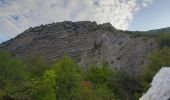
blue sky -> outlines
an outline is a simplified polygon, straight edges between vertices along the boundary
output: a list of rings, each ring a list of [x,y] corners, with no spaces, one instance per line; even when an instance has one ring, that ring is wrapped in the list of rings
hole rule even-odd
[[[170,26],[170,19],[169,21],[170,15],[170,0],[0,0],[0,42],[2,42],[14,37],[30,27],[38,26],[39,25],[44,24],[48,24],[54,22],[60,22],[65,20],[78,21],[87,20],[91,21],[95,21],[99,24],[110,22],[115,28],[125,30],[142,30],[140,31],[147,30],[161,28]]]
[[[161,28],[170,27],[170,0],[155,0],[151,5],[138,11],[134,16],[134,19],[130,22],[129,27],[130,30],[142,30],[140,31],[146,30],[157,29]]]

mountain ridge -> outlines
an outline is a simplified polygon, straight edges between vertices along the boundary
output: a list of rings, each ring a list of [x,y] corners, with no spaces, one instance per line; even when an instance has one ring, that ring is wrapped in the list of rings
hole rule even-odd
[[[165,27],[167,28],[163,28],[151,30],[150,30],[146,32],[153,33],[170,33],[170,27]]]
[[[33,53],[39,53],[50,61],[54,61],[66,54],[74,58],[78,63],[84,67],[86,67],[92,64],[98,64],[106,62],[116,69],[126,71],[132,74],[140,73],[144,66],[148,65],[147,55],[152,52],[158,48],[158,44],[156,41],[155,37],[151,37],[143,36],[135,37],[127,32],[118,30],[113,27],[110,23],[100,24],[99,25],[95,22],[87,21],[81,21],[77,22],[65,21],[66,22],[47,24],[49,25],[42,25],[34,28],[30,28],[14,38],[8,41],[1,44],[0,49],[9,51],[16,56],[23,57]]]

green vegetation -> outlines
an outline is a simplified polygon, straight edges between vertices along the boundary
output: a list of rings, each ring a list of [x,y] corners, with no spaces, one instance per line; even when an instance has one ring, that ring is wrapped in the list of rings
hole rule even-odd
[[[23,58],[22,59],[23,63],[27,66],[26,69],[27,71],[31,73],[33,77],[37,77],[42,76],[43,73],[48,69],[49,69],[49,65],[50,66],[45,59],[41,56],[37,54],[34,54],[27,56]]]
[[[149,89],[150,85],[151,82],[155,74],[163,67],[170,67],[170,47],[169,49],[170,45],[170,34],[168,33],[158,33],[155,35],[160,46],[160,48],[156,51],[155,51],[149,55],[149,65],[145,67],[145,68],[142,74],[141,73],[141,78],[140,83],[141,81],[142,87],[143,87],[141,91],[145,92]]]
[[[29,58],[25,58],[21,60],[18,58],[12,57],[8,52],[0,51],[0,72],[1,70],[0,79],[0,99],[6,100],[10,99],[23,100],[101,100],[124,99],[129,99],[134,100],[134,92],[128,93],[128,89],[130,88],[135,91],[135,85],[128,87],[127,84],[131,85],[131,83],[136,84],[134,79],[131,79],[127,76],[123,76],[123,74],[118,71],[111,69],[108,64],[105,63],[100,65],[92,65],[86,70],[79,66],[69,57],[65,56],[57,61],[51,65],[46,63],[44,59],[39,56],[29,56]]]
[[[163,34],[158,37],[158,41],[161,47],[168,46],[166,47],[170,47],[170,34]]]
[[[156,37],[157,39],[157,37],[162,40],[164,40],[168,39],[170,35],[169,31],[169,27],[167,30],[162,30],[158,31],[160,30],[157,30],[153,31],[155,30],[151,31],[131,31],[125,30],[126,31],[121,30],[117,30],[121,33],[125,33],[131,35],[129,36],[133,38],[140,37],[153,37],[151,38]]]
[[[20,61],[14,58],[8,53],[4,51],[0,51],[0,97],[4,96],[8,93],[7,92],[9,88],[10,90],[11,86],[14,86],[18,84],[19,82],[24,81],[28,79],[29,79],[30,75],[25,70],[25,65]]]
[[[32,55],[21,59],[21,58],[12,57],[9,53],[4,51],[0,51],[0,100],[60,100],[112,100],[116,99],[125,100],[137,100],[141,97],[143,92],[146,92],[150,86],[150,82],[151,82],[154,75],[158,72],[161,67],[166,67],[170,66],[170,50],[169,46],[170,36],[169,34],[159,35],[158,39],[161,48],[149,55],[149,65],[145,67],[141,77],[137,78],[127,74],[126,72],[120,71],[113,69],[106,63],[99,65],[92,65],[84,69],[75,62],[74,60],[67,56],[64,57],[51,64],[47,63],[43,57],[36,55]]]
[[[149,66],[145,68],[142,74],[142,80],[144,87],[144,91],[146,91],[150,86],[150,84],[154,75],[163,67],[169,67],[170,65],[170,48],[166,47],[161,48],[160,50],[156,51],[150,55],[150,62]]]
[[[55,64],[54,65],[54,70],[56,74],[56,84],[57,84],[55,88],[56,88],[56,96],[58,100],[64,100],[73,99],[75,100],[79,94],[80,92],[81,83],[83,79],[81,71],[79,66],[70,58],[65,56],[66,57],[64,57]]]

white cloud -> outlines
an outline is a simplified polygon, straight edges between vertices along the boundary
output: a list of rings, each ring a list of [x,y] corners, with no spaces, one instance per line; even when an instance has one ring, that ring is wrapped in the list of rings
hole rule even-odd
[[[129,23],[133,18],[135,13],[143,7],[147,7],[148,5],[152,3],[152,0],[8,0],[4,1],[0,0],[0,35],[3,36],[1,35],[8,37],[13,37],[20,33],[31,26],[36,26],[42,24],[47,24],[52,22],[56,22],[60,21],[69,20],[75,21],[86,20],[96,21],[98,23],[102,23],[109,22],[115,27],[119,29],[124,29],[122,30],[128,29],[128,25]]]

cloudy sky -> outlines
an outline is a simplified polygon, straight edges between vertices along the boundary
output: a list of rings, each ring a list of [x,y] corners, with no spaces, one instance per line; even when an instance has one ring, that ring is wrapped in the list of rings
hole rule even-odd
[[[109,22],[116,28],[124,30],[147,30],[157,28],[167,27],[170,26],[170,19],[169,21],[170,15],[170,0],[0,0],[0,42],[7,40],[14,37],[18,34],[22,32],[26,29],[30,27],[33,27],[42,24],[46,24],[54,22],[60,22],[66,20],[77,21],[86,20],[95,21],[100,24],[102,23]]]

